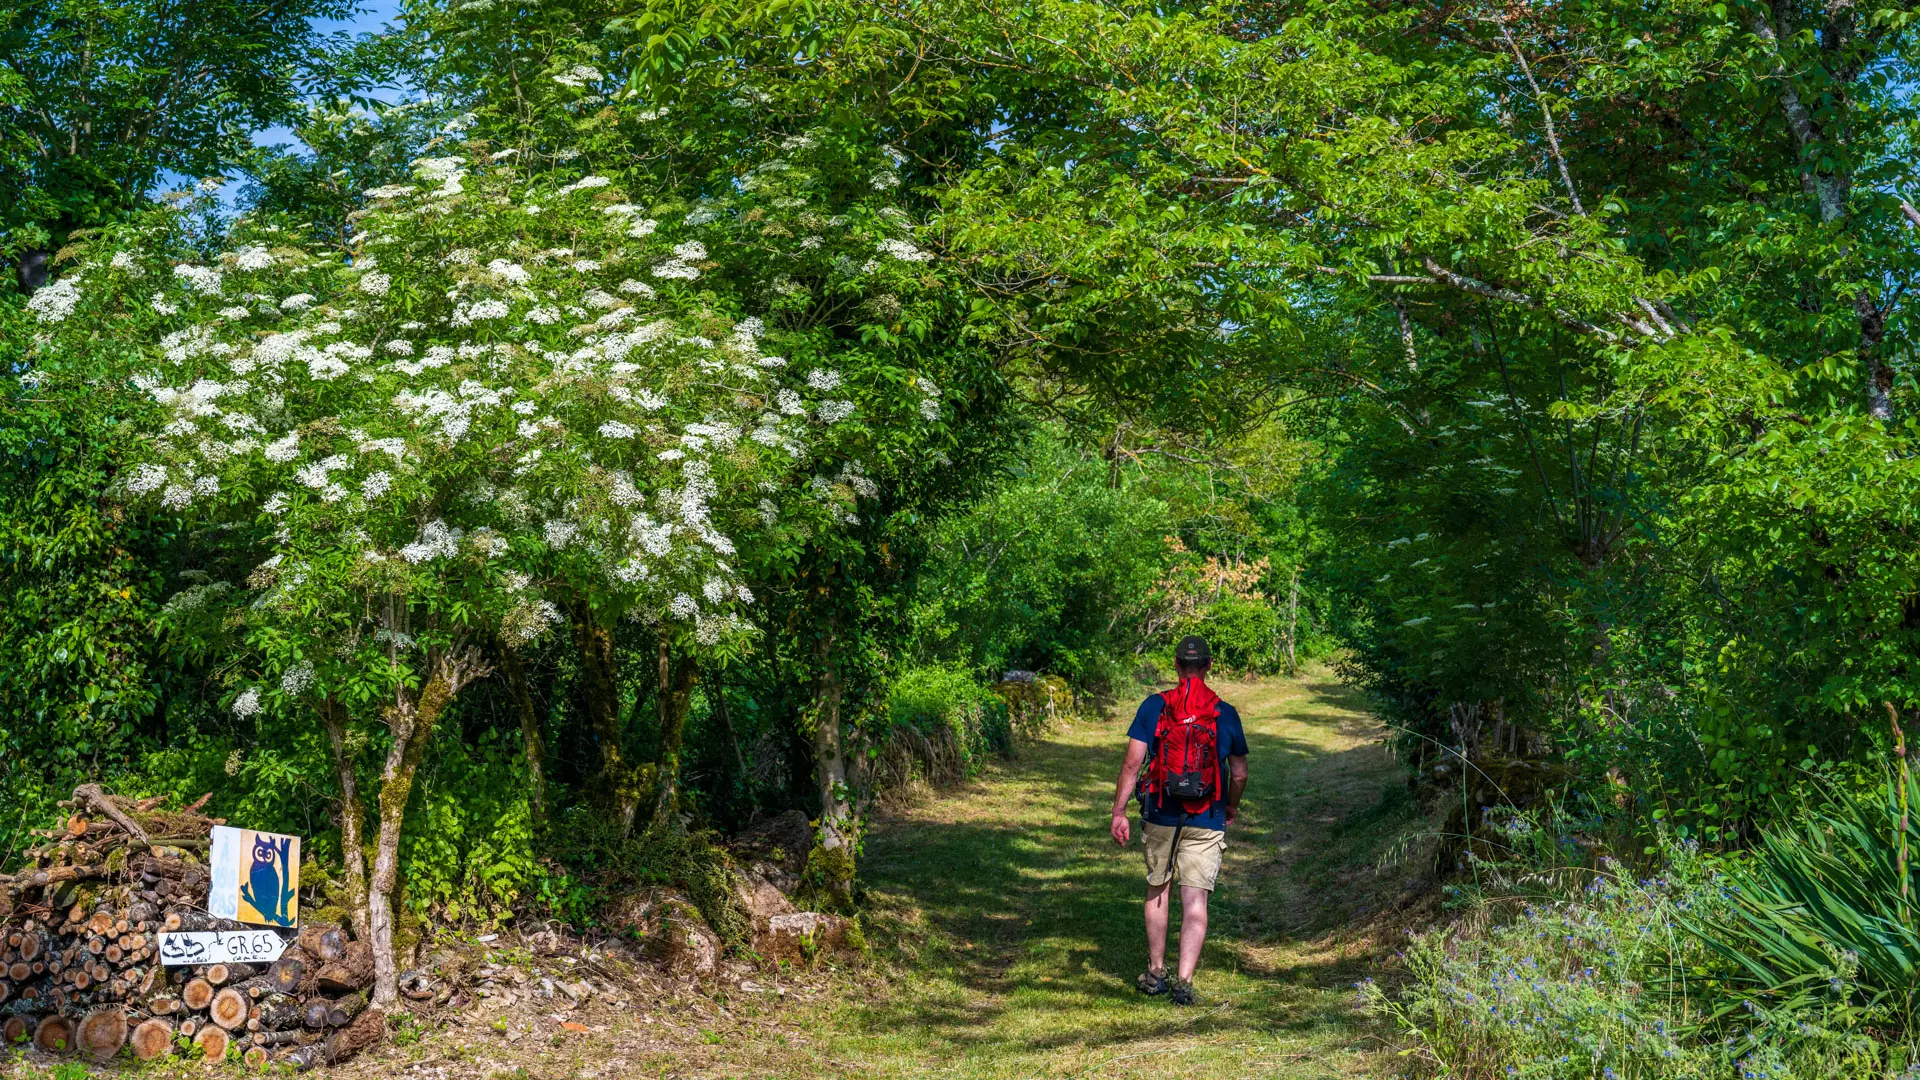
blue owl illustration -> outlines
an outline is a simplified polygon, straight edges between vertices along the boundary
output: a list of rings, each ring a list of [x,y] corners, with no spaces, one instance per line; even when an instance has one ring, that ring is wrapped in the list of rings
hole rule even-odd
[[[264,835],[255,835],[251,864],[245,881],[241,887],[241,898],[258,911],[264,920],[283,926],[292,924],[288,913],[290,897],[286,885],[289,874],[290,837],[275,838]]]

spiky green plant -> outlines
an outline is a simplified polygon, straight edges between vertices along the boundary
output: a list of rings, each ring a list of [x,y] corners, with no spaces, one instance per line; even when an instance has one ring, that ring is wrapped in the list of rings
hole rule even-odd
[[[1903,856],[1920,830],[1907,811],[1900,776],[1895,775],[1874,795],[1840,795],[1798,824],[1765,831],[1751,858],[1726,874],[1727,903],[1708,917],[1681,920],[1728,963],[1726,1013],[1750,1005],[1768,1008],[1817,1000],[1889,1016],[1911,1031],[1920,972],[1920,931],[1913,926],[1912,868]]]

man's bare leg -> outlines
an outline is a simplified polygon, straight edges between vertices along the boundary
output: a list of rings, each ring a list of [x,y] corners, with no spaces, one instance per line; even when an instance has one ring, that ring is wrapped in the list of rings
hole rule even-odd
[[[1179,938],[1179,955],[1177,977],[1182,983],[1191,983],[1199,962],[1208,927],[1208,890],[1183,885],[1181,889],[1183,912]],[[1153,901],[1149,899],[1149,922],[1150,952],[1163,958],[1167,916],[1165,891],[1163,886],[1160,909],[1159,948],[1155,949],[1153,943]]]
[[[1171,889],[1171,881],[1157,886],[1149,885],[1146,892],[1144,910],[1150,972],[1164,972],[1166,968],[1165,958],[1169,916],[1169,896]]]

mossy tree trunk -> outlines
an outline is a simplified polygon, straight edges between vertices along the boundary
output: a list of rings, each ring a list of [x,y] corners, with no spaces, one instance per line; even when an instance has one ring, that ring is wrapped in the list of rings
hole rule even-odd
[[[835,634],[824,635],[820,649],[821,677],[815,709],[814,753],[816,782],[821,806],[815,849],[810,853],[807,877],[831,904],[843,910],[851,908],[857,823],[849,780],[848,763],[841,716],[844,688],[833,653]]]
[[[439,720],[460,689],[490,672],[478,653],[467,648],[448,652],[436,652],[429,657],[425,683],[416,694],[401,693],[385,714],[393,737],[382,771],[378,805],[378,829],[370,893],[368,928],[374,963],[374,1005],[386,1009],[398,1001],[398,967],[394,949],[395,895],[398,879],[398,848],[414,780]]]
[[[626,753],[619,698],[618,672],[611,631],[594,621],[584,608],[577,610],[573,628],[581,662],[581,702],[589,727],[599,745],[600,767],[595,782],[601,803],[614,815],[624,833],[630,833],[648,785],[641,769]]]
[[[653,771],[658,785],[654,815],[656,824],[673,829],[680,829],[678,790],[685,725],[692,690],[697,680],[697,664],[689,657],[683,657],[677,665],[673,662],[670,636],[663,632],[658,643],[658,683],[659,741]]]
[[[364,833],[365,808],[359,792],[357,772],[358,756],[348,739],[346,708],[329,696],[320,705],[341,792],[338,807],[348,898],[350,924],[356,935],[365,939],[370,933],[368,885]]]
[[[545,750],[541,721],[536,709],[524,664],[512,646],[503,641],[498,642],[494,651],[501,671],[506,679],[510,697],[517,715],[523,737],[523,749],[529,777],[529,805],[532,818],[536,826],[545,822],[547,813],[544,762]]]

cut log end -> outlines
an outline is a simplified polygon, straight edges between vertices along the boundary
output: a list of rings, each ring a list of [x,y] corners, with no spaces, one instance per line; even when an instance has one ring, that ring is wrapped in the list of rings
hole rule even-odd
[[[182,1003],[190,1011],[198,1012],[207,1009],[213,1001],[214,991],[212,985],[202,978],[194,978],[187,983],[181,994]]]
[[[116,1055],[128,1039],[128,1019],[124,1008],[114,1007],[92,1012],[80,1021],[76,1035],[77,1050],[99,1061],[104,1061]]]
[[[210,1005],[210,1017],[215,1024],[229,1031],[236,1031],[247,1022],[250,1005],[250,999],[236,988],[226,987],[215,994]]]
[[[226,1030],[218,1026],[209,1025],[200,1029],[194,1038],[194,1044],[200,1049],[208,1063],[215,1063],[224,1059],[230,1044],[229,1036]]]
[[[17,1045],[25,1042],[31,1037],[31,1025],[29,1020],[23,1016],[15,1015],[7,1018],[0,1026],[0,1040],[4,1040],[7,1045]]]
[[[44,1053],[68,1053],[74,1048],[75,1026],[67,1017],[57,1014],[51,1014],[40,1019],[33,1033],[33,1045]]]
[[[268,1063],[268,1052],[265,1047],[255,1046],[246,1050],[243,1059],[246,1067],[252,1071],[263,1071]]]
[[[144,1021],[135,1028],[131,1037],[133,1056],[140,1061],[151,1061],[168,1053],[172,1050],[173,1027],[167,1020],[155,1018]]]

